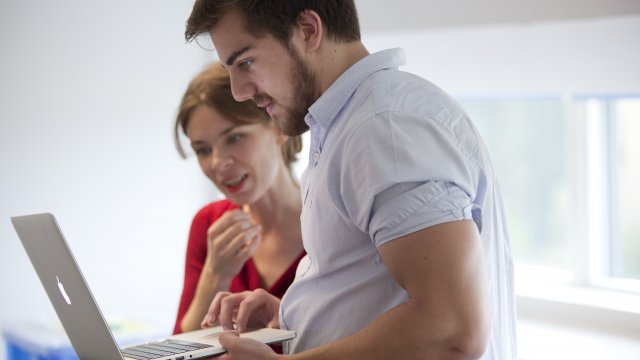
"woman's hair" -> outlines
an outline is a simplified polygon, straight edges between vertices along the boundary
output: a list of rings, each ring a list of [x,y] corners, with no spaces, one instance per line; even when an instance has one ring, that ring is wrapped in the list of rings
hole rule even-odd
[[[192,112],[199,106],[209,106],[213,108],[229,121],[235,124],[242,125],[261,123],[268,126],[274,126],[273,121],[266,112],[258,107],[250,100],[238,102],[232,97],[229,74],[218,61],[209,65],[192,80],[184,94],[178,112],[174,129],[174,138],[177,150],[182,157],[186,159],[186,154],[180,142],[180,129],[186,136],[186,131]],[[284,162],[291,172],[291,165],[296,159],[296,154],[301,151],[302,143],[300,136],[290,137],[283,143],[281,150]]]

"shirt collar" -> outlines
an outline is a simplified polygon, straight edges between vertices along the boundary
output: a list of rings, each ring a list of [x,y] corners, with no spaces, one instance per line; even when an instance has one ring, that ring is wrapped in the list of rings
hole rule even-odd
[[[309,115],[305,119],[308,125],[314,125],[317,123],[326,128],[330,126],[340,111],[349,100],[351,96],[367,77],[378,71],[391,68],[396,68],[406,63],[404,52],[402,49],[396,48],[382,51],[371,54],[361,59],[344,72],[318,99],[309,109]]]

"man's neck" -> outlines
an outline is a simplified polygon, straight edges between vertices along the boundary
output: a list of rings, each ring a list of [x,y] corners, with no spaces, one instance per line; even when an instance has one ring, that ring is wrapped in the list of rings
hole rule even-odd
[[[318,81],[320,87],[319,91],[321,95],[346,71],[357,62],[369,54],[363,43],[359,41],[347,43],[339,43],[331,41],[327,41],[321,49],[317,64],[314,65],[315,71]]]

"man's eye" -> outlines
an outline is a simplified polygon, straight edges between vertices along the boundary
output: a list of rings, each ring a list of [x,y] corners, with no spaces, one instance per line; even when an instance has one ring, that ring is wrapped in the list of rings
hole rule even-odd
[[[240,61],[239,67],[244,70],[248,70],[251,66],[253,62],[252,60],[248,59],[241,62]]]

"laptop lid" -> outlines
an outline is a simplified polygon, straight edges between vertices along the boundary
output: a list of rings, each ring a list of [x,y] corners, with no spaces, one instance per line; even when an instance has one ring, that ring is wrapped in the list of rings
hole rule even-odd
[[[110,330],[100,311],[86,282],[52,214],[40,214],[12,217],[11,220],[31,261],[72,345],[80,359],[110,360],[123,358]]]
[[[80,359],[123,359],[123,351],[127,354],[124,359],[154,359],[163,360],[194,359],[222,353],[226,350],[218,343],[218,337],[222,330],[220,326],[181,334],[157,341],[120,349],[102,315],[53,215],[48,213],[13,217],[11,219],[17,233],[74,348]],[[253,339],[268,344],[290,340],[297,335],[294,331],[266,328],[244,332],[239,336]]]

